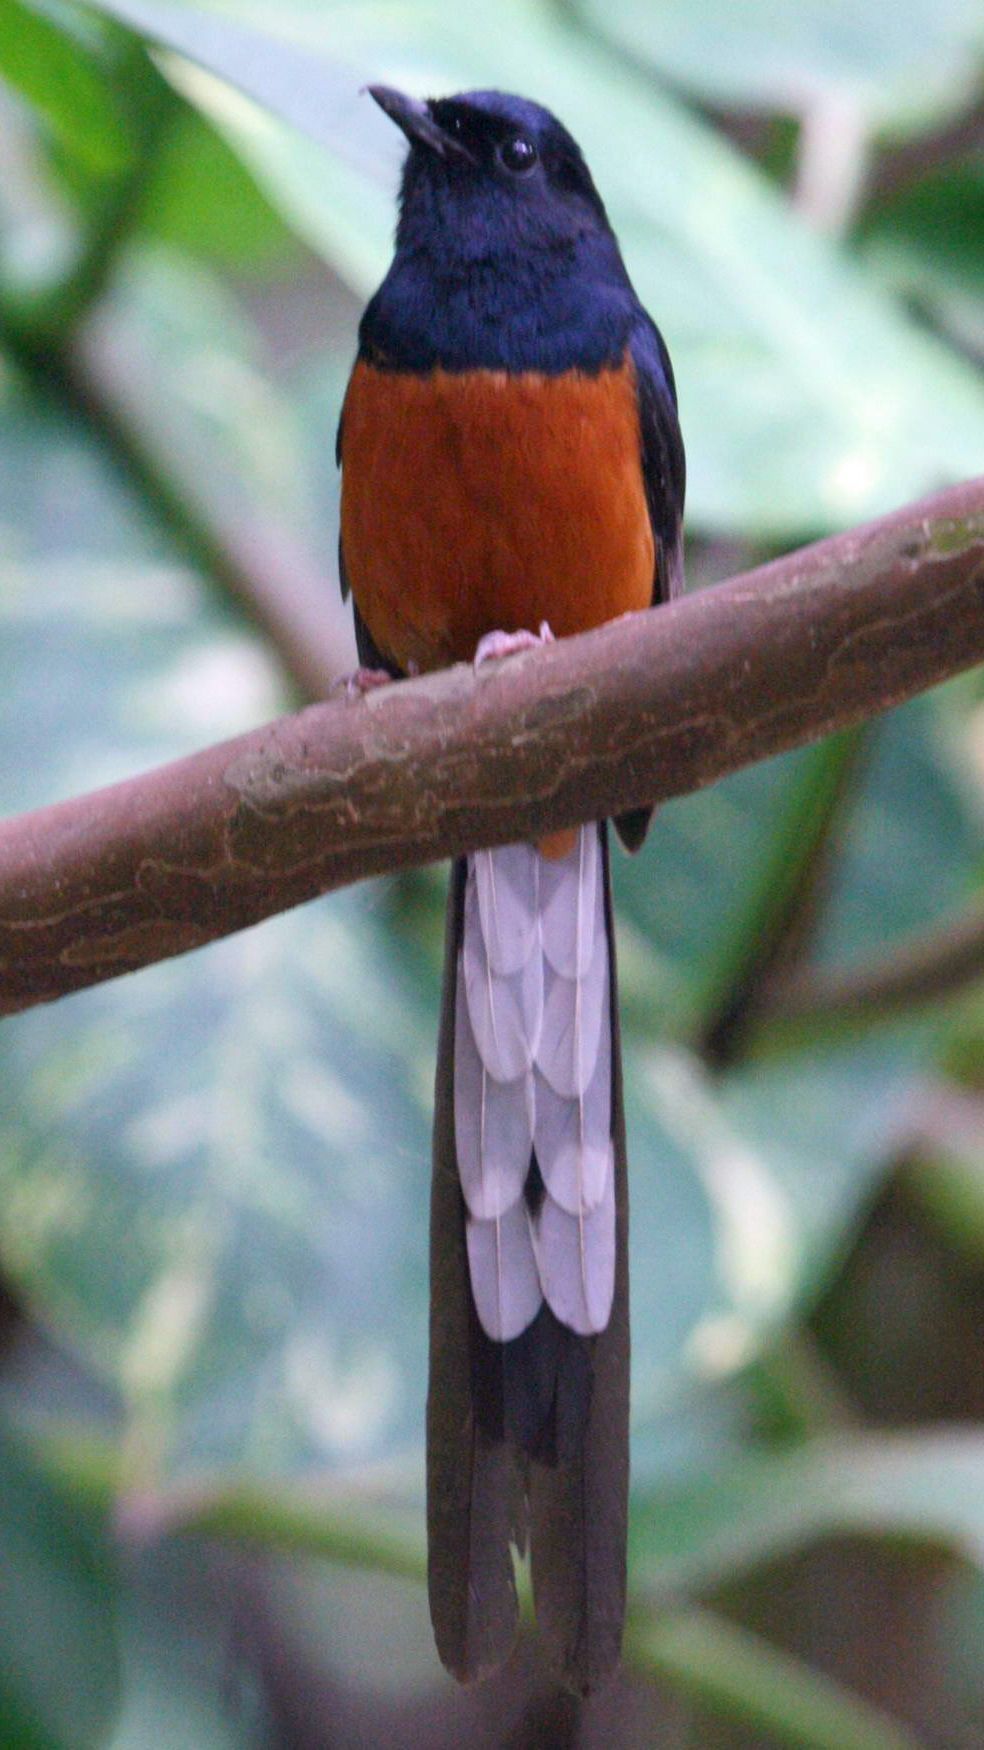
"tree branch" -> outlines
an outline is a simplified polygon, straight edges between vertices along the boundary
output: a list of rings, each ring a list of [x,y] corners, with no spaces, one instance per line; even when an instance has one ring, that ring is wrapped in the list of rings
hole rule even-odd
[[[121,785],[10,820],[0,830],[0,1012],[12,1012],[194,947],[361,877],[551,830],[700,788],[730,771],[860,720],[984,659],[984,478],[676,603],[479,671],[464,666],[381,690],[361,701],[329,701]]]
[[[802,968],[764,991],[761,1016],[765,1021],[810,1019],[858,1020],[939,999],[984,976],[984,900],[975,900],[959,913],[926,932],[896,944],[890,951],[858,966],[829,970]]]

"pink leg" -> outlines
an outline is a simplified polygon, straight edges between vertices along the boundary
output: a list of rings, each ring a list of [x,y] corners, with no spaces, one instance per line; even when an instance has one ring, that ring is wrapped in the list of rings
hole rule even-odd
[[[515,653],[536,648],[554,641],[554,636],[548,624],[545,620],[540,626],[538,633],[523,629],[511,633],[499,630],[490,632],[482,637],[477,647],[473,661],[476,670],[488,661],[501,659]]]

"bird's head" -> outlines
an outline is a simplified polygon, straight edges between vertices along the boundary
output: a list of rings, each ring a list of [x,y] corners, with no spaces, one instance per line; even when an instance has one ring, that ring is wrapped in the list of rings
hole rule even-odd
[[[548,110],[529,100],[496,91],[475,91],[421,102],[385,86],[372,86],[369,93],[406,136],[410,146],[403,172],[397,247],[437,254],[447,261],[472,261],[544,249],[564,249],[586,236],[611,236],[606,213],[579,147],[563,125]]]

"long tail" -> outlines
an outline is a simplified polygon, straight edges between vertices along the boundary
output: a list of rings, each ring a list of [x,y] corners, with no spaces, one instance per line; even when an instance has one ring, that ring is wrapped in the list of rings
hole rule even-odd
[[[564,857],[547,857],[525,844],[471,857],[455,864],[449,897],[443,1012],[438,1052],[431,1229],[431,1342],[428,1411],[429,1601],[439,1653],[448,1668],[465,1682],[486,1675],[508,1656],[518,1615],[511,1546],[530,1546],[536,1614],[562,1681],[581,1694],[601,1686],[618,1662],[624,1616],[628,1449],[627,1184],[607,835],[604,826],[582,828]]]

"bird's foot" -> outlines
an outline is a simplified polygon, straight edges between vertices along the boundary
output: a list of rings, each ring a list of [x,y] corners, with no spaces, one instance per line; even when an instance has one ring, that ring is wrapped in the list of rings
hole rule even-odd
[[[392,682],[393,678],[386,670],[361,666],[348,675],[340,678],[331,687],[332,694],[344,691],[345,697],[350,700],[361,697],[367,693]]]
[[[498,630],[488,633],[482,637],[476,649],[473,664],[476,670],[490,660],[497,660],[522,651],[536,648],[554,641],[554,636],[547,622],[543,620],[537,633],[525,629],[509,632]]]

